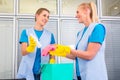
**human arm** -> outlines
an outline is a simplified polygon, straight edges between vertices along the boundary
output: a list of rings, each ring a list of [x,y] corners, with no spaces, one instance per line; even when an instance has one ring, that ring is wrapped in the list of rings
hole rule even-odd
[[[71,53],[77,57],[84,59],[89,60],[93,59],[101,47],[102,44],[105,38],[106,32],[105,28],[102,24],[98,24],[98,26],[97,24],[91,35],[89,38],[88,43],[87,49],[85,51],[77,50],[71,50]]]
[[[70,59],[74,59],[73,60],[77,57],[75,55],[71,54],[67,54],[66,57]]]
[[[31,36],[28,38],[28,36],[26,34],[26,30],[23,30],[23,31],[20,38],[21,50],[22,55],[24,56],[30,53],[34,52],[35,46],[36,48],[36,43],[33,37]],[[28,40],[29,38],[29,43],[28,45]]]
[[[78,50],[71,49],[71,54],[75,56],[76,57],[77,57],[87,60],[92,60],[95,56],[99,50],[101,46],[99,43],[89,43],[86,51]]]
[[[36,42],[35,41],[32,37],[31,35],[29,39],[30,43],[29,46],[27,43],[23,42],[22,41],[21,47],[21,51],[23,56],[24,56],[30,53],[34,52],[36,46]]]
[[[101,46],[99,43],[89,43],[88,46],[87,50],[85,51],[78,50],[72,49],[67,46],[61,45],[58,45],[58,47],[60,46],[60,48],[57,48],[58,49],[54,51],[50,51],[51,56],[52,55],[55,55],[65,57],[72,59],[76,59],[74,58],[77,57],[84,59],[89,60],[93,59],[95,55],[96,55],[99,50]],[[63,50],[67,49],[67,52]],[[69,51],[70,51],[70,52],[69,53]]]
[[[21,52],[23,56],[28,55],[26,54],[30,54],[26,51],[27,45],[28,44],[24,42],[22,43],[21,44]]]
[[[57,45],[56,49],[52,51],[48,52],[52,55],[53,55],[65,57],[72,59],[76,59],[74,58],[77,57],[84,59],[89,60],[93,59],[95,55],[96,55],[99,50],[101,46],[99,43],[89,43],[88,46],[87,50],[85,51],[78,50],[72,49],[67,46],[61,45]],[[67,50],[66,51],[66,49],[67,49]]]

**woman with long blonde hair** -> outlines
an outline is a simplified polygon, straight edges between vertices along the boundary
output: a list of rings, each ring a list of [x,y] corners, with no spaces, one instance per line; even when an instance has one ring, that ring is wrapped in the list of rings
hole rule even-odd
[[[78,18],[79,23],[83,23],[85,26],[86,27],[82,30],[78,32],[77,37],[76,46],[76,50],[71,49],[70,55],[67,55],[68,58],[69,56],[69,59],[73,55],[76,61],[76,72],[78,80],[108,80],[106,66],[104,57],[105,47],[105,40],[106,30],[104,25],[98,22],[98,19],[96,5],[92,2],[88,3],[84,3],[80,4],[77,10],[76,15],[77,20]]]

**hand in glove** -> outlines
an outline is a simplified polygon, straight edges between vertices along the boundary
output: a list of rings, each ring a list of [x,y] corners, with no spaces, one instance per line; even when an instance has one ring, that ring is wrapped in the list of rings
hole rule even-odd
[[[51,58],[49,62],[50,64],[54,64],[55,63],[55,59],[53,58]]]
[[[34,52],[36,46],[36,42],[32,36],[30,36],[29,39],[30,42],[29,45],[26,50],[28,50],[26,51],[30,53]]]
[[[49,45],[45,47],[42,51],[42,56],[46,56],[50,53],[48,52],[56,49],[55,45]]]
[[[56,47],[56,49],[52,51],[50,51],[50,54],[53,55],[59,56],[66,57],[67,54],[70,54],[70,47],[62,45],[55,45]]]

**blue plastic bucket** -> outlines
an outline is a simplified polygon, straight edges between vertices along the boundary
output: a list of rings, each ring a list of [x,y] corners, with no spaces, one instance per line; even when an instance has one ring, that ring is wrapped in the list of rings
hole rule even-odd
[[[73,69],[73,63],[64,63],[60,64],[45,64],[41,65],[41,76],[42,80],[73,80],[73,74],[74,70]]]

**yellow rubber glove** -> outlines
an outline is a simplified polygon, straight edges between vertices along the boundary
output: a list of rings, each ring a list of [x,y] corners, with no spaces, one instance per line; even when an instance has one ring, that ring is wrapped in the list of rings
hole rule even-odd
[[[29,39],[30,43],[26,50],[28,50],[26,51],[30,53],[34,52],[36,46],[36,42],[32,36],[30,36]]]
[[[49,62],[50,64],[54,64],[55,63],[55,59],[53,58],[51,58]]]
[[[52,51],[50,51],[50,54],[54,56],[56,56],[54,55],[58,56],[66,57],[67,54],[70,54],[70,47],[62,45],[55,45],[56,47],[56,49]]]

